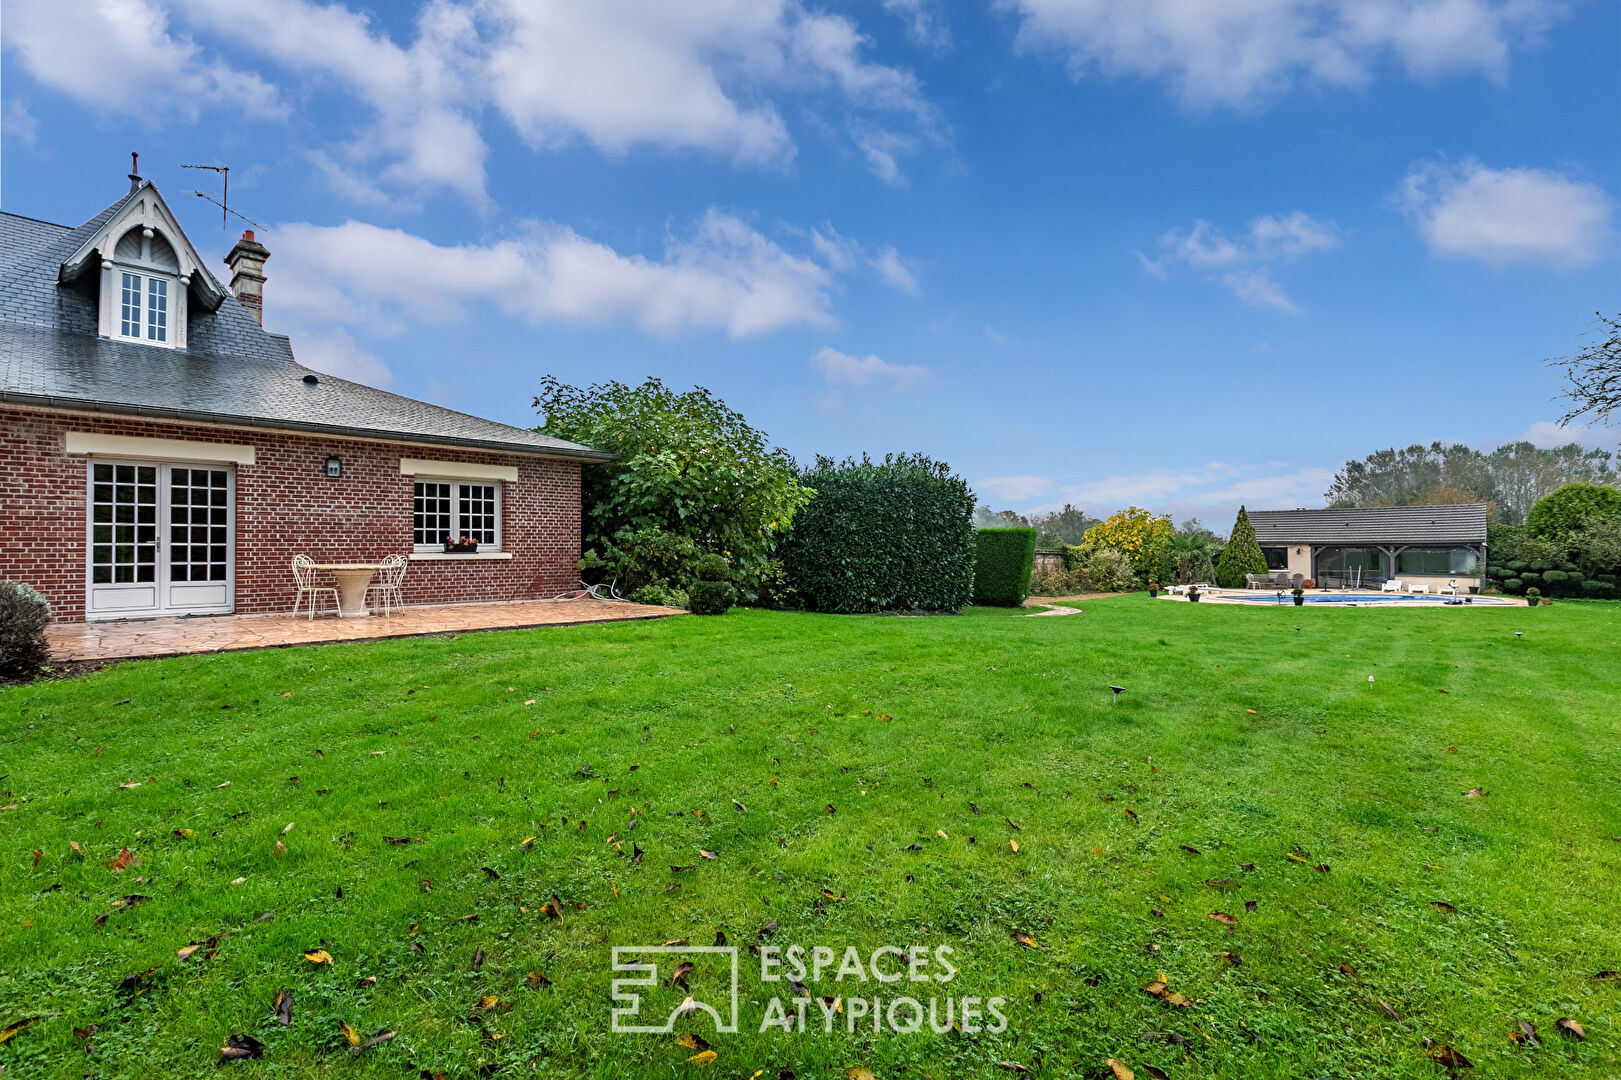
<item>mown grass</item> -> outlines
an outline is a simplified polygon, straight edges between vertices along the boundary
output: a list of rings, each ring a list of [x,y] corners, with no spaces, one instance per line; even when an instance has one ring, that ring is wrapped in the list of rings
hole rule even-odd
[[[884,1077],[1005,1077],[1000,1061],[1046,1076],[1094,1076],[1112,1059],[1175,1077],[1438,1077],[1423,1040],[1457,1049],[1485,1076],[1613,1077],[1621,1073],[1620,983],[1592,977],[1621,967],[1621,646],[1621,605],[1563,604],[1539,610],[1293,610],[1156,603],[1139,596],[1086,602],[1079,617],[856,618],[736,611],[728,615],[119,664],[87,678],[0,690],[0,1024],[42,1016],[0,1046],[4,1076],[212,1076],[226,1035],[253,1034],[266,1056],[223,1067],[262,1076],[585,1076],[838,1077],[854,1066]],[[700,1074],[671,1036],[609,1034],[611,948],[681,940],[749,946],[772,919],[771,945],[953,948],[949,984],[811,983],[815,995],[1005,998],[1006,1030],[873,1034],[869,1018],[829,1035],[812,1005],[812,1033],[759,1032],[767,998],[793,994],[744,949],[741,1032],[718,1036],[706,1016],[683,1018],[718,1054]],[[689,978],[695,997],[723,1004],[721,973],[707,956]],[[397,1037],[353,1057],[339,1025]],[[1140,989],[1160,975],[1194,1004],[1180,1010]],[[685,991],[661,986],[642,1011],[668,1013]],[[294,995],[290,1026],[274,1021],[277,989]],[[1541,1046],[1509,1040],[1523,1018],[1541,1034]],[[117,873],[106,865],[127,845],[141,862]],[[1583,1025],[1585,1042],[1555,1029],[1561,1016]],[[175,950],[223,934],[182,963]]]

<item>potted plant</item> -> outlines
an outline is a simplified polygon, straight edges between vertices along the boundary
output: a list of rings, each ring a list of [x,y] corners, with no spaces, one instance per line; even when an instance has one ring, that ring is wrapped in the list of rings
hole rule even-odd
[[[1159,584],[1156,582],[1150,582],[1148,586],[1148,590],[1151,598],[1157,597],[1159,589]]]
[[[1540,588],[1532,587],[1526,590],[1525,594],[1529,607],[1537,607],[1542,601]]]
[[[1198,602],[1200,599],[1200,589],[1196,586],[1190,586],[1187,595],[1187,597],[1190,602]]]
[[[1312,578],[1308,578],[1303,581],[1303,587],[1308,589],[1317,587],[1316,579]]]
[[[463,535],[458,539],[447,533],[444,538],[444,553],[459,554],[472,554],[478,552],[478,544],[471,536]]]
[[[1304,588],[1300,586],[1296,586],[1291,591],[1293,598],[1294,606],[1302,606],[1304,602]]]

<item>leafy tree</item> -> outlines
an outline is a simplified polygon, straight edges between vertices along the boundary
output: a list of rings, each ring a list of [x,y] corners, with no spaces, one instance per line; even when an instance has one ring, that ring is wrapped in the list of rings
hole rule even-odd
[[[1267,565],[1245,507],[1241,506],[1229,540],[1222,552],[1216,571],[1218,585],[1223,588],[1242,588],[1246,584],[1244,575],[1267,573]]]
[[[1038,546],[1045,550],[1054,550],[1065,546],[1079,544],[1083,541],[1087,531],[1100,523],[1097,519],[1088,516],[1071,504],[1066,503],[1062,510],[1041,514],[1031,514],[1029,524],[1038,530]]]
[[[1175,530],[1168,515],[1156,516],[1143,508],[1132,506],[1119,512],[1085,532],[1085,542],[1098,549],[1114,549],[1124,554],[1131,563],[1134,573],[1145,580],[1158,575],[1158,566],[1154,555],[1156,544],[1173,534]]]
[[[1209,531],[1198,528],[1190,529],[1186,523],[1183,527],[1164,541],[1160,583],[1167,584],[1173,580],[1184,585],[1199,581],[1208,581],[1213,575],[1210,553],[1213,546],[1210,540],[1217,540],[1212,533],[1209,540],[1202,534]]]
[[[1537,499],[1572,481],[1612,483],[1617,479],[1612,453],[1571,443],[1560,447],[1544,448],[1522,441],[1502,445],[1488,454],[1463,444],[1434,443],[1378,451],[1359,461],[1348,462],[1334,478],[1325,496],[1330,506],[1380,506],[1425,505],[1479,501],[1494,505],[1493,518],[1507,524],[1520,523]]]
[[[1606,316],[1599,311],[1588,332],[1589,342],[1576,353],[1565,357],[1550,359],[1546,364],[1564,369],[1568,387],[1564,397],[1573,403],[1560,422],[1568,423],[1585,414],[1591,413],[1595,419],[1606,423],[1621,407],[1621,315]]]
[[[751,597],[767,568],[778,540],[814,493],[800,484],[791,457],[703,387],[678,394],[653,377],[634,387],[615,381],[577,389],[547,375],[533,404],[546,418],[537,431],[617,454],[617,461],[582,468],[583,545],[589,550],[582,566],[595,566],[630,589],[651,582],[684,585],[697,558],[707,551],[728,558],[736,584]]]
[[[1612,487],[1581,483],[1566,485],[1536,502],[1527,519],[1527,530],[1533,536],[1546,539],[1564,540],[1583,528],[1590,519],[1612,520],[1621,518],[1621,490]]]

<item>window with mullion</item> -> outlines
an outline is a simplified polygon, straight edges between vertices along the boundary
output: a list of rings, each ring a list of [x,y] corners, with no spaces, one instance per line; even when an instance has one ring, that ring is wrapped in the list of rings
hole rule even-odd
[[[142,312],[142,280],[140,276],[126,272],[122,274],[121,282],[120,331],[123,337],[139,338],[141,334]]]
[[[414,484],[413,507],[413,547],[418,551],[439,550],[447,540],[458,541],[464,536],[479,544],[481,548],[499,550],[501,546],[500,516],[501,484],[448,480],[416,480]]]

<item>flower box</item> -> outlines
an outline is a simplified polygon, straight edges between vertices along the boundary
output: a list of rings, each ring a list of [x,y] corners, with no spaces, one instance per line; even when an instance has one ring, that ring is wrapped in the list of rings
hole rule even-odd
[[[448,554],[476,554],[478,551],[478,543],[469,541],[464,543],[459,542],[447,541],[444,545],[444,552]]]

